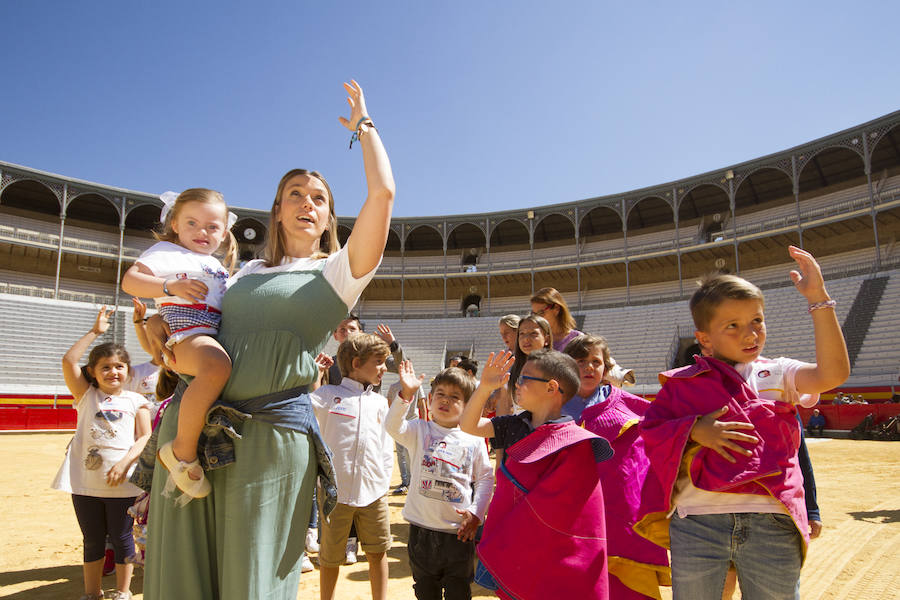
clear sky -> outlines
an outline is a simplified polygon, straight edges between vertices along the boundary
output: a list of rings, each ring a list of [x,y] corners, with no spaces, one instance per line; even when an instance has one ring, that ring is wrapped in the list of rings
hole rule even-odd
[[[337,118],[348,111],[341,82],[356,77],[366,93],[368,107],[391,157],[398,189],[395,216],[439,215],[517,209],[618,193],[689,176],[785,149],[900,109],[900,78],[898,74],[900,3],[893,2],[569,2],[412,0],[373,2],[172,1],[136,2],[8,0],[0,5],[2,72],[0,92],[0,160],[74,177],[151,193],[202,186],[221,190],[231,205],[269,209],[279,177],[294,166],[320,170],[330,181],[340,216],[355,216],[366,194],[360,153]]]

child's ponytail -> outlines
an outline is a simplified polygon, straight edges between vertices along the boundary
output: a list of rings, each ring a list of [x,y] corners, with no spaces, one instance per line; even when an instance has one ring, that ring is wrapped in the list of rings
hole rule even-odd
[[[222,256],[221,261],[223,265],[229,272],[229,276],[233,274],[235,268],[238,263],[238,242],[229,228],[227,235],[218,249]]]

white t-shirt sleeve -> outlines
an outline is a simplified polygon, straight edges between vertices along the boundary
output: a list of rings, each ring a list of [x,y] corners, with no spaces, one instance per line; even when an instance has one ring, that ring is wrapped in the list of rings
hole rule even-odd
[[[170,242],[158,242],[142,253],[136,262],[141,264],[148,268],[154,275],[167,271],[171,267],[173,251],[176,250]]]
[[[339,251],[325,259],[326,263],[323,269],[323,275],[350,310],[353,308],[362,292],[371,280],[380,265],[381,261],[369,272],[358,278],[353,277],[349,263],[347,246],[343,246]]]
[[[810,364],[805,362],[785,357],[781,357],[776,359],[782,369],[783,377],[782,381],[784,392],[783,400],[794,404],[798,404],[804,407],[810,407],[816,405],[819,401],[820,394],[800,394],[796,386],[796,374],[801,368],[810,366]]]

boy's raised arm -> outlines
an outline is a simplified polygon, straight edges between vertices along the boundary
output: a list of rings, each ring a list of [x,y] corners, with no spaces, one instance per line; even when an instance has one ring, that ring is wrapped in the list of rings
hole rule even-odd
[[[796,288],[808,301],[814,328],[816,353],[816,363],[801,368],[797,371],[795,382],[797,390],[802,394],[815,394],[826,391],[845,382],[850,373],[850,363],[844,338],[832,302],[825,289],[824,280],[819,265],[810,253],[794,246],[789,246],[789,254],[797,263],[799,269],[790,271],[790,276]]]
[[[390,436],[408,448],[412,448],[417,442],[417,437],[415,429],[410,427],[406,417],[411,403],[415,401],[422,381],[416,377],[411,361],[405,360],[398,365],[401,388],[397,398],[392,402],[385,420],[385,429]]]
[[[479,385],[464,408],[460,421],[460,427],[465,433],[485,438],[494,438],[494,428],[491,420],[481,416],[486,402],[493,391],[506,384],[509,378],[509,371],[514,361],[514,355],[507,350],[498,354],[490,353],[482,373],[482,377]]]

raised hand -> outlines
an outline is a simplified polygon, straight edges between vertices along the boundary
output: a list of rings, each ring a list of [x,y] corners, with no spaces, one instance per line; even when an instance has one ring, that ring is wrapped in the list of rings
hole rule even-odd
[[[104,304],[99,310],[93,326],[92,330],[97,336],[101,335],[107,331],[110,325],[109,321],[109,317],[115,312],[115,308],[108,309]]]
[[[355,80],[351,79],[350,83],[344,83],[343,85],[348,94],[347,100],[351,110],[350,118],[339,117],[340,123],[351,131],[355,132],[357,128],[359,121],[365,117],[368,117],[363,92],[360,86]]]
[[[404,360],[398,366],[399,379],[401,386],[401,397],[407,401],[414,399],[416,390],[418,390],[424,378],[424,373],[417,378],[412,364],[410,360]]]
[[[396,339],[388,325],[382,323],[377,326],[375,334],[387,343],[392,344]]]
[[[728,411],[727,406],[705,415],[696,421],[690,433],[690,438],[701,445],[715,451],[728,461],[732,463],[737,462],[730,452],[745,456],[751,456],[751,451],[735,443],[735,441],[746,442],[756,444],[759,440],[751,435],[741,433],[737,430],[751,430],[755,429],[752,424],[744,422],[725,422],[716,420]]]
[[[315,357],[314,361],[320,373],[321,373],[329,369],[334,363],[334,359],[329,355],[323,352],[321,352]]]
[[[208,286],[201,281],[193,279],[178,279],[167,282],[167,288],[171,294],[195,303],[203,303],[206,297],[208,290]]]
[[[792,245],[788,247],[790,257],[797,263],[798,270],[790,270],[790,277],[796,288],[811,304],[829,300],[825,287],[824,280],[820,266],[809,252]]]
[[[515,362],[515,358],[512,352],[507,350],[497,353],[490,353],[482,371],[480,385],[491,391],[498,389],[507,383],[509,379],[509,372]]]
[[[147,308],[146,304],[136,297],[132,297],[134,312],[133,320],[135,321],[141,320],[145,317]]]

